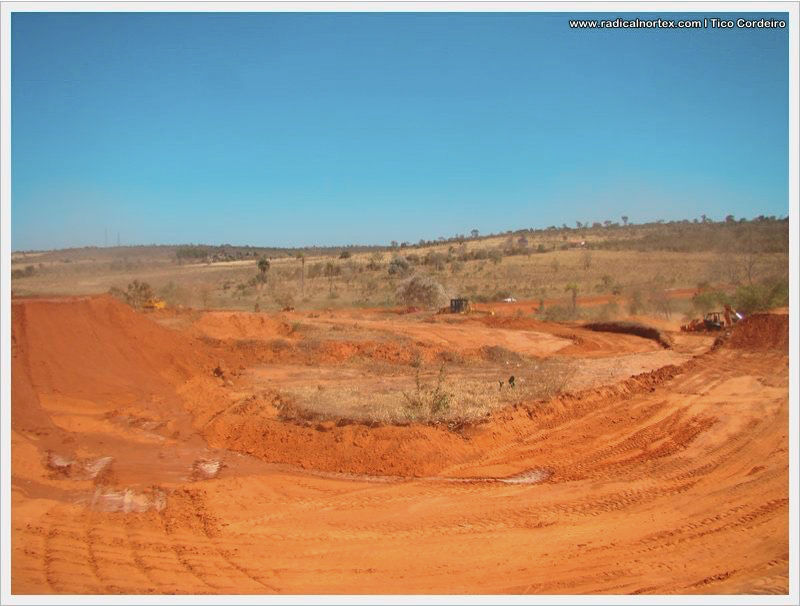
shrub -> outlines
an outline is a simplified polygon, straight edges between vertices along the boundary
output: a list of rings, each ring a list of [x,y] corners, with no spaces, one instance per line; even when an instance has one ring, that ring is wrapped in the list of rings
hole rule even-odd
[[[407,274],[410,270],[410,264],[406,258],[401,256],[396,256],[391,261],[388,266],[388,271],[389,275],[395,275],[402,276]]]
[[[619,312],[618,304],[614,301],[610,301],[604,305],[599,308],[596,316],[599,321],[607,321],[616,318]]]
[[[139,282],[139,280],[135,280],[128,284],[127,291],[123,291],[117,287],[112,287],[109,291],[110,294],[123,301],[135,308],[139,308],[147,301],[154,298],[154,292],[148,283],[144,282]]]
[[[209,256],[210,252],[208,248],[200,246],[184,246],[176,249],[176,257],[178,261],[191,260],[204,260]]]
[[[579,316],[578,311],[570,306],[559,306],[557,305],[546,308],[541,314],[542,319],[549,322],[566,322],[574,320]]]
[[[415,377],[415,390],[411,393],[402,392],[406,401],[406,413],[409,418],[418,418],[422,416],[439,417],[449,410],[453,394],[447,391],[443,387],[446,375],[444,362],[441,364],[435,385],[431,386],[424,385],[421,380],[419,367],[416,368]]]
[[[321,262],[317,262],[310,265],[307,272],[307,277],[310,279],[318,277],[322,275],[324,266]]]
[[[366,266],[367,269],[371,271],[375,271],[380,269],[382,265],[383,256],[380,252],[376,252],[370,255],[369,261]]]
[[[423,260],[423,264],[433,266],[433,268],[440,271],[444,269],[447,258],[443,253],[431,251],[426,254]]]
[[[765,311],[773,307],[779,307],[788,305],[788,281],[782,280],[771,284],[766,283],[751,285],[745,285],[738,287],[733,297],[734,306],[738,311],[748,314],[760,311]]]
[[[718,291],[713,291],[709,292],[704,292],[695,294],[692,299],[692,305],[695,311],[700,314],[704,314],[713,310],[717,309],[730,302],[729,298],[725,293]]]
[[[416,305],[430,307],[437,307],[444,304],[447,300],[447,295],[443,286],[438,282],[429,276],[417,274],[401,284],[397,290],[397,298],[400,303],[407,305]]]
[[[277,290],[272,294],[273,300],[277,303],[279,307],[283,309],[289,307],[293,307],[295,302],[295,298],[293,290],[286,288],[288,289]]]
[[[628,306],[628,310],[631,315],[636,315],[644,311],[645,308],[642,294],[640,290],[635,290],[631,293]]]
[[[32,265],[27,265],[24,270],[22,269],[16,269],[12,271],[11,276],[13,278],[20,278],[33,276],[35,273],[35,267]]]

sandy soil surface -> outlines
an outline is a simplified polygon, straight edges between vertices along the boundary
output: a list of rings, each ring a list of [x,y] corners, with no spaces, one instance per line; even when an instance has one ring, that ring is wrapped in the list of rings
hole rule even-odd
[[[788,589],[788,315],[752,316],[714,349],[708,336],[674,335],[675,348],[668,351],[643,338],[496,316],[456,318],[351,310],[319,314],[137,313],[107,297],[13,301],[12,308],[12,593],[218,593],[222,594],[409,593],[555,594],[596,593],[786,593]],[[580,369],[567,394],[499,409],[479,423],[460,426],[298,422],[282,420],[276,392],[290,381],[365,382],[358,365],[377,359],[388,368],[407,366],[412,351],[431,359],[456,353],[469,360],[491,344],[522,355],[571,361]]]

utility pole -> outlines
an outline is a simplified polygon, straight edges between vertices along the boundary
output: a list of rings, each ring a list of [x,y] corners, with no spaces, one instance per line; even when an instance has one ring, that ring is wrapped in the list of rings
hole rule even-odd
[[[118,231],[117,238],[117,247],[120,247],[120,234]]]
[[[105,228],[104,235],[104,247],[106,247],[108,246],[107,233],[107,228]]]

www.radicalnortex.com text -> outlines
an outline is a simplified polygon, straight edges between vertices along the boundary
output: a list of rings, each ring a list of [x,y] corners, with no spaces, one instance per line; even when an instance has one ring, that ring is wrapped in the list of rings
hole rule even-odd
[[[569,28],[602,29],[627,29],[646,28],[669,29],[673,28],[680,29],[728,29],[737,28],[760,29],[776,29],[785,28],[787,24],[785,20],[764,18],[756,19],[739,18],[735,19],[725,19],[713,17],[685,20],[672,20],[659,18],[649,19],[624,19],[619,16],[615,19],[585,20],[569,20]]]

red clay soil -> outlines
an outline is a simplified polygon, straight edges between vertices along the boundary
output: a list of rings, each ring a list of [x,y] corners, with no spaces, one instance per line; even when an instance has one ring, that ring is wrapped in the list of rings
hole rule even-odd
[[[402,593],[571,594],[590,593],[788,593],[788,358],[784,349],[763,349],[764,333],[747,328],[727,347],[608,386],[497,412],[485,423],[452,431],[442,427],[315,424],[306,426],[280,421],[275,394],[250,392],[234,373],[250,359],[246,352],[161,326],[109,297],[55,301],[15,300],[12,306],[12,493],[11,572],[13,593],[189,593],[233,594]],[[629,335],[607,334],[603,348],[627,350]],[[221,378],[212,373],[220,362],[227,367]],[[93,474],[111,458],[105,473]],[[752,322],[778,326],[769,318]]]
[[[530,431],[531,422],[538,428],[563,422],[565,415],[574,415],[594,408],[599,403],[652,391],[655,386],[673,378],[682,371],[681,367],[670,365],[655,371],[641,374],[612,386],[563,395],[546,402],[536,402],[497,412],[480,424],[461,427],[455,432],[442,425],[379,426],[373,427],[358,423],[336,424],[332,422],[310,423],[306,426],[279,421],[277,410],[268,399],[250,398],[216,416],[205,426],[204,435],[212,446],[250,454],[268,462],[291,464],[306,468],[343,473],[407,477],[425,477],[437,475],[447,469],[474,459],[484,452],[496,449],[523,432]]]
[[[728,346],[737,349],[760,350],[776,350],[788,352],[789,340],[789,316],[784,314],[758,313],[747,317],[735,326],[728,342]]]
[[[17,300],[12,303],[12,424],[14,428],[35,427],[47,420],[40,413],[37,393],[67,393],[74,397],[140,392],[145,385],[149,391],[173,391],[175,385],[214,367],[215,358],[202,342],[159,326],[108,295],[99,297],[56,300]]]
[[[289,336],[292,331],[290,324],[280,318],[264,314],[256,313],[252,314],[236,312],[218,311],[202,313],[192,325],[192,333],[222,340],[233,340],[254,339],[265,340]]]

